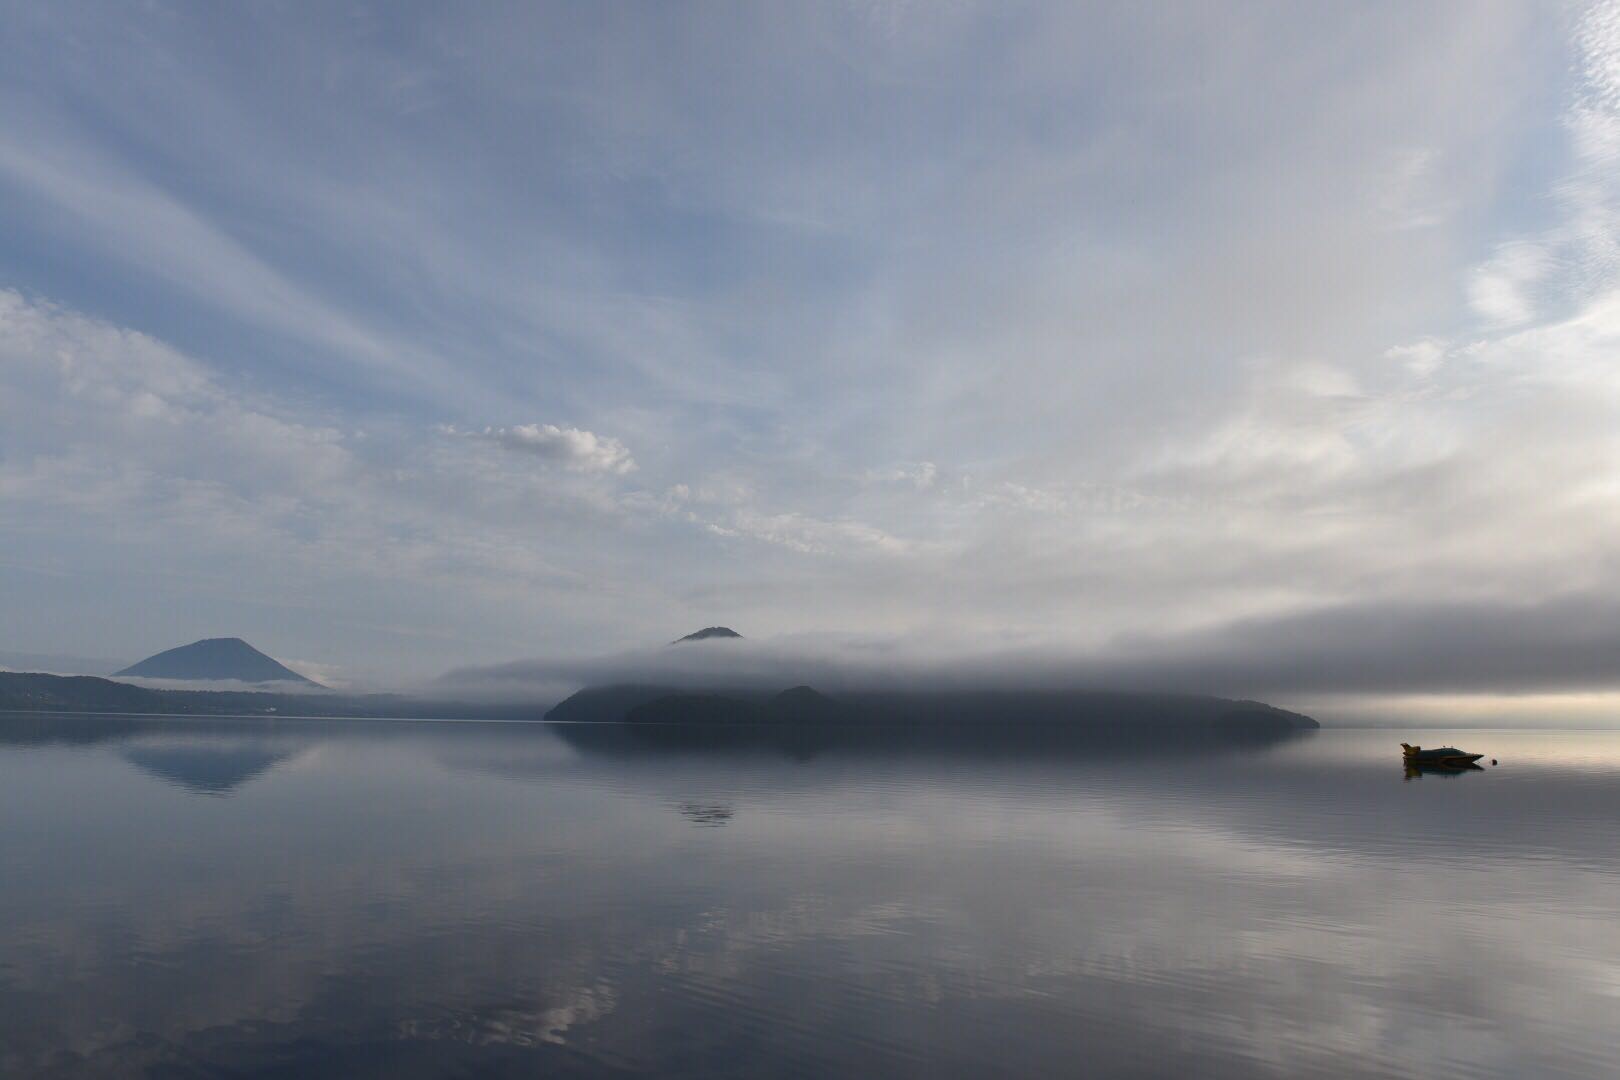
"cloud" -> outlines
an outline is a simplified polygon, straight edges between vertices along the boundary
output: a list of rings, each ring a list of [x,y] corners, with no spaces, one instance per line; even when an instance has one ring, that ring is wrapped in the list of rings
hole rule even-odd
[[[348,689],[340,684],[326,684],[311,686],[289,682],[246,682],[238,680],[196,680],[162,679],[132,676],[118,676],[116,681],[155,690],[239,692],[270,692],[278,694],[320,696],[337,689]]]
[[[726,518],[727,525],[710,524],[724,535],[742,535],[807,554],[829,554],[852,548],[891,554],[904,554],[913,546],[910,542],[869,524],[850,520],[821,520],[798,512],[762,513],[749,509],[739,509]]]
[[[1507,327],[1521,324],[1530,320],[1537,313],[1533,290],[1549,271],[1549,262],[1546,252],[1534,245],[1520,243],[1507,246],[1497,252],[1489,262],[1476,271],[1468,286],[1471,306],[1494,327]]]
[[[636,469],[636,464],[629,451],[619,440],[576,428],[565,428],[550,424],[530,424],[486,429],[472,435],[518,452],[527,454],[580,471],[624,475]]]
[[[923,492],[934,487],[939,478],[939,470],[935,463],[927,461],[903,464],[872,472],[873,479],[883,482],[909,485]]]
[[[1436,373],[1445,360],[1445,344],[1431,337],[1409,344],[1393,346],[1385,351],[1386,358],[1405,365],[1411,374],[1419,378],[1425,378]]]
[[[352,685],[344,669],[340,666],[329,662],[298,659],[287,659],[280,662],[291,669],[330,690],[342,691],[351,689]]]
[[[1216,629],[1170,638],[1132,637],[1116,642],[1097,668],[1130,682],[1269,694],[1332,693],[1518,693],[1620,688],[1613,658],[1620,649],[1620,607],[1612,596],[1584,594],[1519,601],[1346,603],[1306,612],[1242,620]]]

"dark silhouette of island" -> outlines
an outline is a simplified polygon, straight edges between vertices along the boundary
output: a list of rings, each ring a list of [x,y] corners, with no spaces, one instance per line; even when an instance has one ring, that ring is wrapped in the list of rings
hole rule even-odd
[[[767,707],[758,703],[721,695],[709,694],[669,694],[634,706],[625,713],[622,719],[626,723],[690,724],[751,724],[771,721],[775,718]]]
[[[834,723],[860,719],[857,713],[807,686],[798,686],[761,701],[715,694],[671,693],[633,705],[624,713],[623,721],[627,723],[702,724],[797,723],[803,724]]]
[[[1022,718],[1015,713],[959,722],[919,719],[917,714],[885,714],[835,701],[814,719],[790,720],[791,705],[781,701],[731,703],[709,711],[718,695],[666,695],[632,709],[623,722],[559,723],[552,728],[563,741],[586,755],[636,759],[673,755],[779,757],[802,763],[830,755],[853,755],[862,759],[928,756],[986,761],[1131,760],[1146,758],[1182,763],[1274,747],[1312,735],[1319,725],[1309,718],[1279,710],[1234,708],[1193,721],[1186,712],[1160,713],[1143,723],[1142,712],[1058,721]],[[713,715],[748,717],[741,721],[713,722]]]
[[[144,687],[96,676],[61,676],[43,673],[0,672],[0,712],[141,714],[186,716],[442,719],[541,721],[546,705],[529,702],[486,702],[410,696],[394,693],[340,694],[311,685],[287,693],[269,689],[213,690]]]
[[[271,689],[213,690],[144,687],[96,676],[61,676],[43,673],[0,672],[0,712],[149,714],[156,715],[255,717],[470,719],[538,721],[544,717],[545,705],[531,702],[486,702],[417,697],[388,693],[343,694],[326,691],[312,684],[287,693]]]
[[[313,687],[321,685],[292,670],[237,637],[205,639],[158,653],[118,672],[114,676],[123,676],[192,681],[237,681],[245,683],[284,682]]]
[[[126,712],[156,711],[157,692],[95,676],[61,676],[39,673],[18,673],[0,672],[0,708],[11,710],[40,711],[93,711]]]
[[[547,721],[575,723],[682,726],[801,726],[854,724],[999,726],[1041,724],[1150,731],[1199,730],[1257,734],[1316,729],[1314,719],[1259,702],[1200,695],[1066,689],[941,690],[929,688],[845,691],[834,698],[804,684],[777,692],[721,686],[683,688],[656,684],[624,683],[583,688],[548,710]],[[742,637],[727,626],[708,626],[670,644]]]
[[[834,723],[852,718],[848,709],[839,702],[805,685],[800,685],[783,691],[772,698],[769,707],[773,717],[780,721],[795,723]]]
[[[676,644],[713,639],[739,639],[743,636],[728,627],[720,626],[710,626],[677,639],[669,644]]]
[[[1311,730],[1320,726],[1312,718],[1261,703],[1197,695],[1141,693],[1087,690],[989,690],[967,691],[896,690],[845,693],[836,699],[803,685],[772,695],[742,690],[683,691],[675,688],[644,685],[617,685],[580,690],[547,712],[546,720],[577,723],[646,725],[867,724],[1007,726],[1037,724],[1096,727],[1127,727],[1137,731],[1218,730],[1235,734]]]
[[[0,672],[0,710],[40,712],[84,712],[237,715],[292,714],[317,711],[327,715],[384,715],[376,710],[398,699],[377,696],[366,704],[373,707],[355,707],[366,699],[350,699],[328,694],[282,694],[259,691],[158,690],[93,676],[58,676],[53,674]]]

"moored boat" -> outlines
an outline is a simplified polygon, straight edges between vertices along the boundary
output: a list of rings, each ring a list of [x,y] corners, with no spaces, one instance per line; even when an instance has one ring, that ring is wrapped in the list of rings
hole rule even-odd
[[[1402,742],[1403,758],[1406,763],[1413,765],[1440,765],[1453,767],[1471,765],[1483,757],[1483,754],[1468,753],[1454,747],[1443,747],[1424,750],[1421,746],[1415,746]]]

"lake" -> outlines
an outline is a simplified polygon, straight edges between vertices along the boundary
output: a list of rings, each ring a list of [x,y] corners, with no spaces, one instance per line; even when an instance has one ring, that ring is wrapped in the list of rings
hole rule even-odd
[[[1330,730],[1285,740],[1143,746],[1106,739],[804,736],[780,739],[523,724],[88,718],[0,716],[0,1075],[24,1077],[804,1076],[1599,1077],[1620,1072],[1620,732]],[[1403,773],[1400,738],[1485,752],[1499,766],[1461,775]]]

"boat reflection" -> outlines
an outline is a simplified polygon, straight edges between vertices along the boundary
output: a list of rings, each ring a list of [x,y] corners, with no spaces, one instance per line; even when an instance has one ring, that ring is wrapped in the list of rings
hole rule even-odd
[[[1408,781],[1428,775],[1434,775],[1454,778],[1469,773],[1477,773],[1485,771],[1482,767],[1472,762],[1462,762],[1454,764],[1419,764],[1408,761],[1403,763],[1404,777]]]

